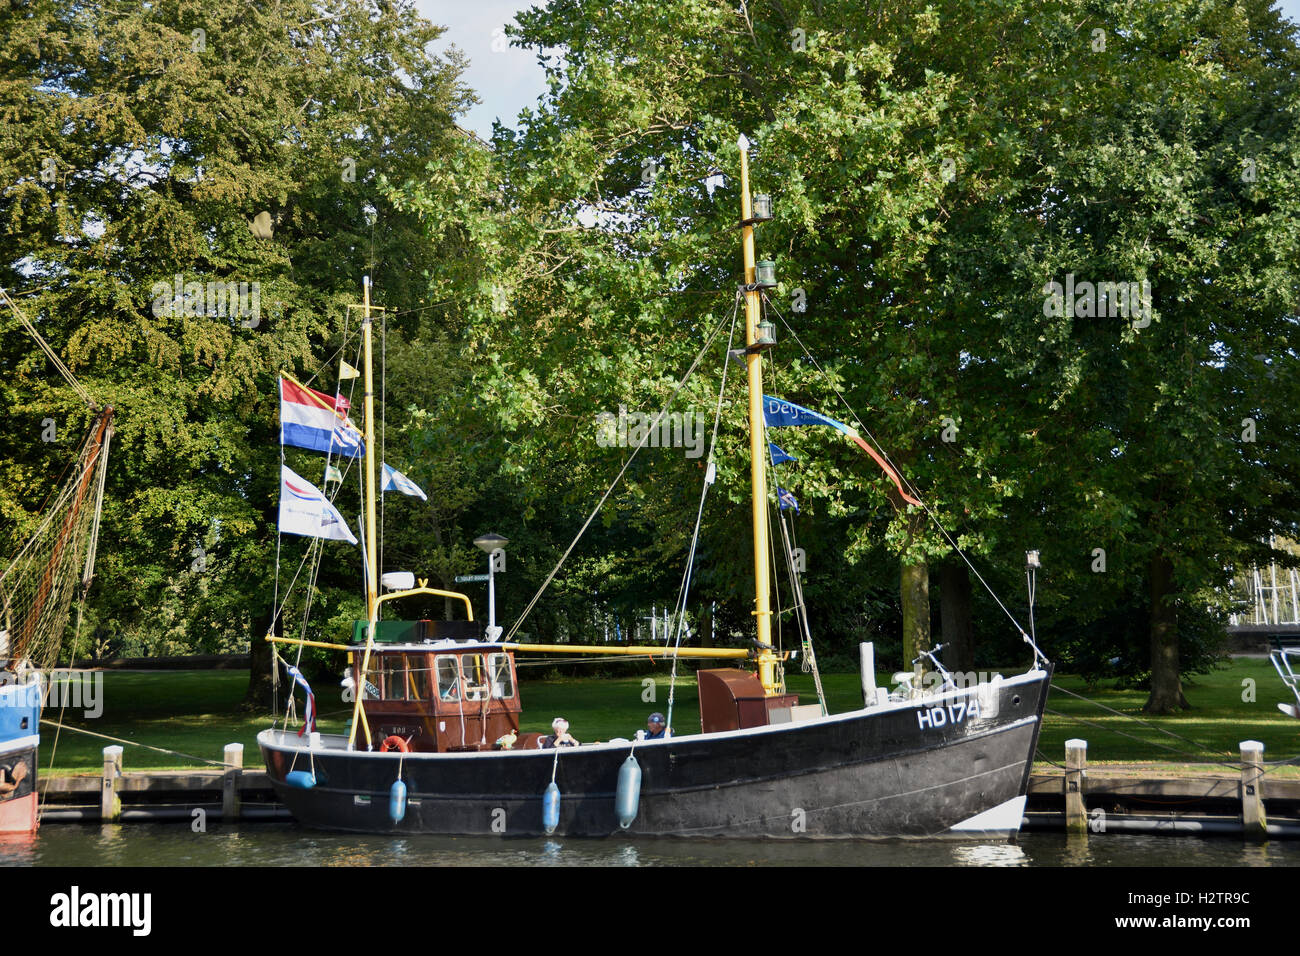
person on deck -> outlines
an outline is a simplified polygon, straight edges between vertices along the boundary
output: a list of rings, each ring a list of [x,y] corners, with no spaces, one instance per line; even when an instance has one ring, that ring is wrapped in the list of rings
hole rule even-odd
[[[568,733],[569,724],[567,720],[558,717],[553,720],[552,727],[552,734],[542,738],[539,743],[540,749],[550,749],[560,747],[574,747],[579,746],[579,742]]]
[[[647,728],[644,732],[642,739],[647,740],[663,739],[667,737],[671,736],[671,732],[667,729],[665,719],[662,713],[656,712],[650,715],[647,721]]]

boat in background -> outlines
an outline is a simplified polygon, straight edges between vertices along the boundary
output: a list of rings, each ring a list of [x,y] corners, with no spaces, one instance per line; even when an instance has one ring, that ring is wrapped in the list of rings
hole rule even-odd
[[[747,648],[575,646],[513,643],[492,623],[481,632],[467,596],[428,587],[408,574],[381,596],[376,538],[369,280],[362,325],[365,359],[365,553],[368,621],[357,622],[349,644],[268,635],[273,644],[324,647],[347,651],[355,697],[348,735],[317,733],[310,712],[302,730],[270,728],[257,738],[276,797],[306,826],[339,831],[405,834],[733,837],[810,838],[1006,838],[1018,832],[1050,681],[1050,667],[1033,644],[1034,660],[1025,673],[959,688],[930,653],[942,681],[937,687],[905,686],[893,695],[875,687],[871,666],[864,666],[864,707],[836,715],[785,692],[782,668],[791,653],[774,648],[771,631],[766,426],[805,413],[857,440],[903,490],[896,472],[848,426],[763,394],[762,355],[775,342],[760,313],[760,292],[774,285],[754,258],[753,227],[767,217],[750,202],[746,143],[741,143],[741,176],[745,315],[754,552],[756,636]],[[562,747],[540,734],[521,734],[516,652],[715,658],[746,665],[698,670],[700,733]],[[464,622],[379,620],[385,603],[423,597],[449,597],[465,604]],[[350,427],[328,395],[319,402]],[[337,523],[321,503],[321,528]]]

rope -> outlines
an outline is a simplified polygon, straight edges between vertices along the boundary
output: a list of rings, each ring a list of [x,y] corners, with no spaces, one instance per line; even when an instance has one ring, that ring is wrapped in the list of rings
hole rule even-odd
[[[4,289],[0,289],[0,295],[51,362],[86,405],[96,412],[101,410],[90,395],[37,330]]]
[[[1196,741],[1172,732],[1147,721],[1111,708],[1099,702],[1052,683],[1051,688],[1094,705],[1109,713],[1135,722],[1198,748],[1203,752],[1221,754],[1226,751],[1217,751]]]
[[[228,765],[221,761],[216,761],[178,751],[114,737],[86,730],[47,719],[41,719],[41,724],[69,730],[70,731],[112,741],[117,743],[140,747],[158,752],[182,757],[199,762],[224,767]]]
[[[577,534],[505,637],[504,643],[510,642],[513,637],[574,549],[639,452],[644,448],[651,436],[658,433],[658,427],[674,401],[685,385],[724,324],[720,321],[674,389],[668,400],[640,443],[626,460],[618,473],[580,529]]]
[[[782,324],[795,340],[815,367],[823,376],[843,405],[849,411],[860,430],[864,433],[884,459],[890,465],[913,496],[920,502],[923,509],[956,553],[961,557],[1022,636],[1028,636],[1025,630],[1011,613],[957,544],[901,469],[896,465],[834,384],[829,375],[822,367],[786,321],[779,309],[764,295],[764,299],[781,320]]]
[[[677,615],[677,625],[673,649],[666,723],[666,729],[671,729],[673,708],[675,703],[675,685],[680,644],[685,624],[685,613],[705,502],[711,484],[709,480],[709,468],[714,468],[716,481],[715,449],[720,423],[720,416],[729,368],[729,355],[734,342],[736,323],[741,297],[737,291],[733,304],[727,351],[723,361],[723,369],[711,435],[705,480],[702,487],[695,525],[678,597],[674,610]]]
[[[70,662],[75,664],[80,643],[81,628],[84,618],[84,605],[93,572],[106,478],[108,443],[112,433],[111,429],[106,431],[103,446],[100,451],[99,468],[92,531],[82,578],[82,585],[78,599],[77,616],[70,656]],[[47,768],[47,773],[51,773],[54,768],[63,720],[71,695],[64,693]],[[49,796],[48,788],[43,795],[40,804],[40,812],[42,816]]]

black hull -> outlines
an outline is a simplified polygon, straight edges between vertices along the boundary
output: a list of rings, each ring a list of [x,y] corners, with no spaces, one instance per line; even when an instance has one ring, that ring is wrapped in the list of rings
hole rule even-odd
[[[572,836],[642,835],[696,837],[839,838],[966,836],[1003,836],[1016,832],[1046,697],[1049,674],[1043,671],[923,701],[877,708],[805,722],[636,744],[635,755],[643,774],[638,815],[625,831],[614,814],[618,772],[633,746],[606,744],[559,751],[537,751],[405,755],[400,768],[409,795],[405,818],[395,825],[389,818],[389,791],[398,774],[399,755],[340,750],[335,737],[312,749],[291,733],[264,731],[258,739],[276,794],[300,823],[313,828],[371,833],[532,836],[543,835],[542,795],[553,775],[562,796],[557,834]],[[318,783],[310,790],[285,785],[288,771],[314,769]],[[973,830],[953,830],[982,813]]]

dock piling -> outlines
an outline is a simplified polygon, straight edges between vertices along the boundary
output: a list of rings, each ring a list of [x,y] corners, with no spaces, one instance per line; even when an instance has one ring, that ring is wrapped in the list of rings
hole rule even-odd
[[[1241,814],[1243,833],[1247,839],[1258,840],[1267,839],[1267,823],[1263,800],[1263,742],[1248,740],[1240,743],[1242,767],[1240,788],[1242,809]]]
[[[1066,833],[1088,834],[1087,812],[1084,799],[1084,781],[1086,770],[1087,740],[1077,739],[1066,740],[1066,771],[1064,780],[1065,812]]]
[[[111,745],[103,748],[103,761],[100,816],[102,821],[108,823],[118,823],[121,813],[121,801],[117,791],[117,782],[122,772],[122,760],[124,749],[121,745]]]
[[[223,776],[222,799],[222,813],[224,821],[239,821],[241,803],[239,793],[239,786],[243,764],[243,743],[233,743],[225,745],[223,757],[226,768]]]

